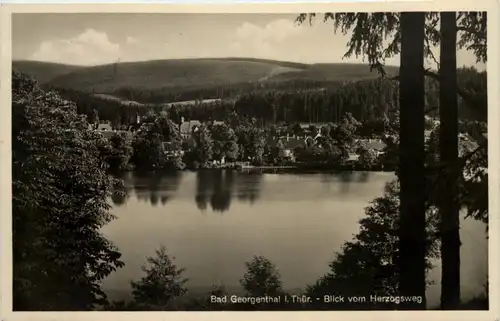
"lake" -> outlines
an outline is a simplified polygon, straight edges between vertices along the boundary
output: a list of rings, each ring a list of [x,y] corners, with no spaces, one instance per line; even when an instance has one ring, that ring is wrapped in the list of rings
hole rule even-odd
[[[245,272],[244,262],[251,260],[254,255],[263,255],[272,261],[280,271],[284,287],[288,291],[304,289],[306,285],[314,282],[328,270],[328,263],[334,259],[334,253],[359,230],[358,222],[364,215],[364,209],[372,199],[383,194],[385,183],[395,177],[393,173],[363,172],[336,174],[250,174],[218,170],[213,171],[181,172],[166,174],[153,173],[139,174],[131,172],[124,176],[127,192],[126,197],[113,197],[113,213],[118,218],[103,228],[103,232],[120,250],[126,265],[108,277],[102,286],[112,299],[123,299],[130,295],[130,280],[137,280],[142,276],[141,265],[145,263],[146,256],[152,255],[161,244],[165,245],[179,267],[186,268],[185,276],[190,279],[188,286],[190,292],[208,293],[214,284],[223,282],[229,291],[241,292],[239,281]],[[463,299],[468,299],[482,291],[487,279],[488,264],[487,257],[488,250],[484,224],[468,219],[462,222],[461,235],[463,244],[461,249],[462,291]],[[439,304],[440,288],[440,266],[429,275],[435,284],[429,288],[427,297],[430,307]]]

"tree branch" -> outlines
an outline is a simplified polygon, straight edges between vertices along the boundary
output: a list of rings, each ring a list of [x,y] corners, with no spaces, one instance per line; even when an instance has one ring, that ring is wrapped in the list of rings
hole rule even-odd
[[[435,205],[435,200],[433,196],[435,195],[434,190],[438,187],[438,183],[442,178],[442,170],[449,169],[449,164],[443,163],[434,166],[428,167],[426,169],[427,174],[431,174],[436,173],[437,176],[434,179],[430,178],[428,182],[429,186],[426,204],[426,213],[430,208],[431,206]],[[486,144],[480,144],[477,148],[467,154],[463,156],[458,159],[457,168],[462,172],[465,165],[467,161],[471,158],[477,153],[486,147]]]
[[[467,162],[467,161],[471,159],[474,155],[483,150],[487,147],[487,141],[484,142],[478,145],[474,150],[463,156],[458,158],[458,164],[457,164],[461,169]],[[439,171],[443,169],[449,168],[449,164],[445,163],[441,163],[434,166],[430,166],[426,168],[427,173],[431,173]]]
[[[487,140],[481,144],[472,151],[469,153],[461,157],[459,160],[461,166],[464,166],[468,160],[472,158],[473,156],[487,147]]]
[[[471,106],[474,105],[475,102],[473,96],[466,91],[461,88],[458,87],[457,90],[458,95],[467,103],[471,105]],[[440,77],[439,74],[433,72],[427,69],[424,70],[424,75],[429,77],[437,81],[440,81]]]
[[[474,105],[475,101],[471,94],[461,88],[458,88],[457,91],[458,95],[467,103],[471,105]],[[439,74],[433,72],[428,69],[424,69],[424,75],[437,81],[441,80],[440,79]],[[399,81],[400,79],[399,75],[394,77],[388,78],[391,80]]]
[[[479,36],[484,37],[484,32],[480,31],[481,30],[476,30],[472,28],[469,28],[461,26],[457,26],[457,32],[461,31],[464,32],[470,33]]]

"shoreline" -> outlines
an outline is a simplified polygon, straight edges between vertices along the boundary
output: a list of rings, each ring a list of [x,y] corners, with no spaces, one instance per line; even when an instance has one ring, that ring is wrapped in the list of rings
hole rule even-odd
[[[374,166],[368,167],[356,165],[352,166],[348,165],[332,167],[330,166],[309,166],[305,165],[293,166],[255,166],[251,165],[247,166],[235,165],[228,165],[226,166],[205,167],[196,169],[191,168],[177,169],[162,168],[158,169],[129,169],[114,173],[119,175],[131,172],[152,172],[167,173],[188,172],[211,171],[216,171],[223,170],[234,171],[242,173],[269,173],[284,174],[295,173],[299,174],[320,173],[338,173],[361,172],[374,172],[395,173],[395,168],[385,168],[381,166]]]

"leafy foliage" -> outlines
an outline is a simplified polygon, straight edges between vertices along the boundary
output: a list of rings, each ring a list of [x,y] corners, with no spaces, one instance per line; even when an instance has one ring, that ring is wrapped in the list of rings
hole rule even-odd
[[[153,113],[149,113],[143,118],[144,123],[134,136],[133,145],[134,154],[132,160],[136,167],[140,169],[159,169],[163,168],[178,169],[182,167],[181,154],[170,157],[165,156],[165,149],[162,143],[168,143],[171,151],[179,151],[181,148],[181,139],[178,126],[162,112],[158,116]]]
[[[388,296],[397,294],[397,267],[395,263],[395,257],[397,253],[399,210],[399,191],[398,180],[387,183],[384,196],[376,198],[365,210],[366,216],[360,220],[360,232],[356,234],[353,240],[346,242],[337,254],[335,259],[330,265],[330,271],[307,289],[307,294],[311,296],[322,296],[328,294],[336,294],[344,296],[367,296],[373,295]],[[439,241],[437,237],[437,210],[433,207],[427,211],[427,270],[432,269],[431,260],[439,257]],[[339,305],[338,309],[371,309],[375,308],[394,309],[396,305],[365,302],[358,304],[347,302],[343,305]],[[324,305],[316,303],[316,308],[332,308]]]
[[[266,141],[265,132],[262,128],[257,125],[257,121],[254,119],[251,121],[242,121],[238,126],[235,131],[238,139],[238,143],[240,151],[240,159],[245,160],[252,159],[256,164],[262,162],[264,150],[265,143]]]
[[[130,134],[121,132],[118,132],[109,139],[109,143],[106,149],[106,155],[103,155],[111,170],[114,171],[121,171],[125,170],[129,168],[129,162],[133,154],[132,142],[132,138]]]
[[[154,121],[153,130],[161,135],[164,142],[171,142],[174,146],[175,150],[181,147],[181,139],[179,129],[177,125],[170,119],[168,118],[166,113],[162,112]]]
[[[363,146],[362,146],[358,148],[357,153],[359,156],[359,160],[362,165],[368,167],[368,168],[374,164],[376,160],[377,155],[371,150]]]
[[[59,97],[55,92],[43,92],[34,80],[14,70],[12,77],[12,122],[13,226],[14,310],[89,310],[106,303],[106,296],[100,287],[100,282],[116,269],[123,266],[119,252],[100,232],[100,228],[112,220],[107,201],[111,194],[115,180],[107,174],[107,166],[99,152],[100,137],[89,130],[85,117],[77,114],[75,106]]]
[[[282,154],[284,152],[285,148],[283,141],[281,139],[277,139],[276,143],[271,142],[270,144],[266,144],[264,149],[265,161],[270,164],[273,164],[278,165],[283,163],[284,161]],[[275,135],[271,136],[272,137]]]
[[[324,21],[333,20],[335,33],[339,30],[345,35],[352,30],[352,35],[347,45],[348,50],[343,57],[360,56],[367,57],[371,68],[376,69],[384,76],[386,75],[384,68],[385,63],[385,59],[399,53],[400,49],[399,17],[399,13],[373,12],[375,13],[324,13]],[[311,14],[302,14],[298,16],[297,21],[302,24],[307,18],[311,24],[317,14]],[[392,39],[386,47],[384,42],[388,39]]]
[[[276,296],[283,293],[279,272],[271,261],[262,256],[254,256],[252,260],[245,263],[247,270],[244,276],[240,281],[241,284],[249,296],[257,297],[268,296]]]
[[[342,119],[342,120],[338,125],[334,126],[330,132],[330,135],[334,141],[337,147],[341,150],[341,154],[344,160],[347,158],[349,150],[354,144],[355,134],[360,126],[360,124],[352,115],[348,113]]]
[[[177,267],[173,262],[175,258],[171,257],[167,254],[166,247],[161,246],[156,252],[156,256],[146,258],[149,266],[145,265],[141,269],[147,274],[138,281],[132,281],[131,284],[133,289],[132,293],[134,297],[134,304],[138,309],[149,310],[155,310],[159,311],[168,309],[174,299],[182,296],[188,292],[184,284],[189,281],[181,276],[186,269]]]
[[[204,166],[211,160],[213,156],[213,152],[214,142],[212,138],[211,133],[209,129],[206,125],[201,125],[198,129],[194,134],[195,147],[194,148],[194,154],[195,160]]]
[[[156,169],[161,168],[165,165],[166,160],[163,154],[162,145],[162,135],[152,130],[151,131],[149,126],[145,126],[144,130],[139,131],[135,136],[133,142],[133,146],[134,154],[132,160],[137,169]]]
[[[473,51],[477,59],[477,62],[486,62],[487,58],[487,12],[461,12],[458,17],[458,31],[461,32],[460,38],[458,43],[458,47]]]
[[[236,134],[232,128],[225,124],[216,124],[210,127],[210,133],[213,140],[213,159],[220,160],[224,158],[233,160],[237,159],[238,155],[238,147]]]
[[[344,57],[359,56],[367,58],[371,68],[377,70],[383,77],[387,74],[384,68],[385,60],[400,53],[401,36],[400,31],[400,12],[375,12],[373,13],[326,13],[322,16],[324,21],[333,21],[335,33],[339,31],[345,35],[349,32],[353,33],[347,44],[347,50]],[[478,62],[485,62],[487,53],[486,37],[487,17],[486,12],[460,12],[457,18],[458,31],[460,31],[458,47],[474,51]],[[431,48],[440,42],[440,36],[438,28],[440,19],[438,13],[429,11],[426,16],[424,53],[427,58],[438,64]],[[312,13],[299,15],[296,19],[298,23],[303,23],[307,20],[311,24],[318,14]]]

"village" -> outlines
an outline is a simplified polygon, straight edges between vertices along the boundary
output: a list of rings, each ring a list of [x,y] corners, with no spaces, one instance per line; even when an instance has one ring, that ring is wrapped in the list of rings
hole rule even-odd
[[[311,147],[322,148],[323,129],[331,125],[327,123],[299,123],[301,134],[297,134],[288,126],[276,126],[273,134],[269,133],[265,139],[265,149],[269,154],[269,150],[276,149],[277,153],[276,157],[280,160],[279,164],[266,164],[266,166],[253,164],[253,159],[249,155],[247,158],[236,161],[230,162],[223,157],[220,159],[211,161],[211,167],[228,167],[235,166],[239,168],[292,168],[300,162],[300,151]],[[176,126],[183,143],[179,146],[169,141],[165,141],[161,143],[161,147],[163,154],[166,158],[182,157],[196,146],[196,135],[200,127],[204,125],[210,126],[225,125],[224,121],[218,121],[202,122],[198,120],[186,120],[182,116],[180,121]],[[351,167],[358,163],[363,152],[368,152],[372,155],[374,159],[381,157],[384,153],[386,145],[381,138],[356,138],[349,147],[343,163]],[[140,116],[136,116],[136,123],[126,129],[121,128],[119,129],[113,128],[112,124],[108,121],[100,121],[89,125],[89,129],[101,134],[105,138],[109,139],[115,135],[120,133],[132,137],[146,128],[146,123]]]
[[[387,148],[386,137],[360,137],[355,135],[344,147],[344,155],[338,156],[333,155],[323,156],[321,161],[318,157],[311,156],[312,150],[325,150],[325,137],[333,125],[328,123],[299,123],[294,126],[274,126],[274,131],[265,131],[263,160],[272,158],[270,154],[274,152],[274,160],[265,162],[258,162],[250,155],[233,159],[228,159],[224,156],[217,159],[212,159],[203,167],[208,168],[224,168],[273,170],[282,169],[328,169],[389,171],[394,170],[395,163],[388,164],[383,161]],[[187,120],[181,117],[180,122],[176,123],[175,127],[181,139],[181,144],[176,144],[170,141],[162,141],[160,148],[165,159],[184,158],[186,154],[194,150],[198,144],[196,138],[199,129],[203,126],[211,126],[226,125],[224,121],[215,120],[203,122],[195,119]],[[100,121],[89,125],[89,129],[109,139],[117,134],[122,134],[131,138],[147,128],[148,122],[137,115],[135,123],[126,129],[113,127],[110,121]],[[471,150],[477,147],[477,141],[465,134],[460,134],[461,150]],[[424,131],[426,140],[430,139],[432,132],[439,124],[438,120],[427,117],[428,128]],[[339,160],[335,160],[336,156]]]

